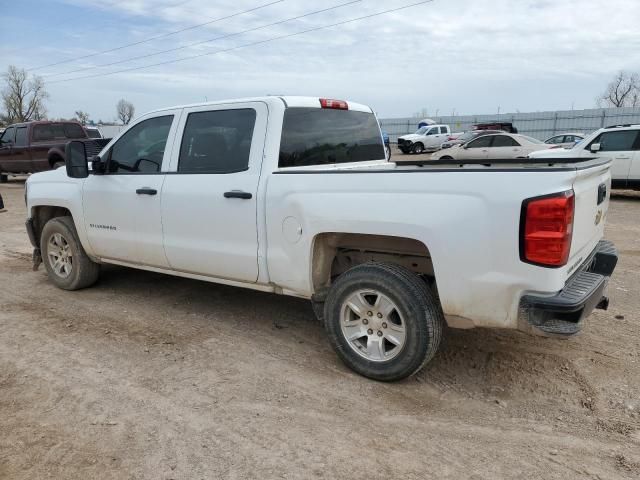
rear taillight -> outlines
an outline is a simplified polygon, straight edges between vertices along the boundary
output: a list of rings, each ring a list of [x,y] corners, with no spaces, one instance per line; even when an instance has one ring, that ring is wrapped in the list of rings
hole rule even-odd
[[[330,99],[326,99],[322,98],[324,99],[320,99],[321,108],[328,109],[347,110],[349,109],[348,104],[346,101]]]
[[[520,247],[520,256],[522,261],[545,267],[561,267],[567,264],[569,257],[572,239],[573,229],[575,198],[573,190],[559,194],[529,199],[524,201],[521,214]]]

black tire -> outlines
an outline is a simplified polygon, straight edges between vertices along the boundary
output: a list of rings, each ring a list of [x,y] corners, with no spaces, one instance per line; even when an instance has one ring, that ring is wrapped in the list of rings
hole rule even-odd
[[[389,145],[385,145],[385,148],[387,160],[390,160],[392,156],[392,154],[391,147]]]
[[[415,154],[421,154],[425,152],[425,148],[423,144],[419,142],[413,145],[412,152]]]
[[[58,287],[65,290],[79,290],[93,285],[98,279],[100,270],[100,266],[89,258],[83,248],[78,238],[75,226],[71,217],[66,216],[53,218],[47,222],[43,229],[40,242],[42,258],[50,280]],[[70,271],[66,277],[56,271],[52,263],[53,259],[50,255],[50,240],[54,234],[60,234],[68,246],[72,258]]]
[[[8,181],[8,175],[4,174],[0,174],[0,183],[7,183]]]
[[[443,156],[439,158],[442,160],[453,160],[453,157],[449,156]]]
[[[380,381],[397,381],[415,374],[434,357],[440,345],[444,322],[444,316],[436,298],[424,281],[414,273],[399,265],[380,263],[368,263],[355,267],[338,277],[331,289],[326,300],[324,313],[325,325],[331,345],[342,360],[347,366],[363,376]],[[403,346],[391,360],[373,361],[358,353],[344,335],[341,325],[343,312],[350,297],[361,290],[376,290],[392,301],[401,316],[405,331],[405,338]]]

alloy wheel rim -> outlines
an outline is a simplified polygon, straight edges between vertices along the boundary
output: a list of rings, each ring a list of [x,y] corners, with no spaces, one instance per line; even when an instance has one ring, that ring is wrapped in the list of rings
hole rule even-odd
[[[387,295],[375,290],[370,289],[356,291],[347,298],[342,306],[340,320],[341,331],[350,348],[361,357],[373,362],[384,362],[392,360],[401,352],[406,342],[406,324],[396,304]]]
[[[67,278],[72,273],[73,267],[73,257],[69,243],[64,236],[59,233],[55,233],[50,236],[48,243],[47,254],[50,265],[55,274],[62,278]]]

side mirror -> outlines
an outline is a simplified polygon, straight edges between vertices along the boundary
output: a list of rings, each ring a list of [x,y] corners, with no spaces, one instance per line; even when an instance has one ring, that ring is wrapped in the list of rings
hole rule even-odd
[[[65,150],[65,160],[67,175],[71,178],[87,178],[89,174],[87,157],[85,143],[80,141],[72,141],[67,144]]]
[[[594,153],[601,151],[601,144],[599,143],[595,143],[597,144],[593,144],[590,146],[590,150],[593,154]]]

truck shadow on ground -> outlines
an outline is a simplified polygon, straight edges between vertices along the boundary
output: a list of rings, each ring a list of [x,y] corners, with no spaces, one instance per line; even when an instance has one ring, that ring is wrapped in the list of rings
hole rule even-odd
[[[526,405],[535,394],[538,409],[559,404],[581,410],[591,410],[596,395],[592,388],[565,354],[572,341],[534,337],[516,331],[479,329],[466,331],[449,329],[440,351],[434,360],[414,377],[395,384],[399,388],[414,388],[421,384],[430,389],[434,388],[442,394],[448,394],[490,402],[505,402]],[[270,343],[278,343],[290,353],[284,361],[300,362],[297,368],[310,369],[309,376],[319,370],[338,371],[341,378],[346,375],[366,382],[343,366],[330,347],[321,324],[315,317],[308,301],[238,288],[112,266],[104,266],[99,284],[94,288],[106,290],[122,297],[123,304],[142,299],[152,302],[154,311],[170,310],[182,322],[202,321],[210,330],[225,329],[232,335],[250,331],[268,340],[263,344],[256,344],[258,348],[270,349]],[[175,335],[179,338],[181,333],[176,330]]]

